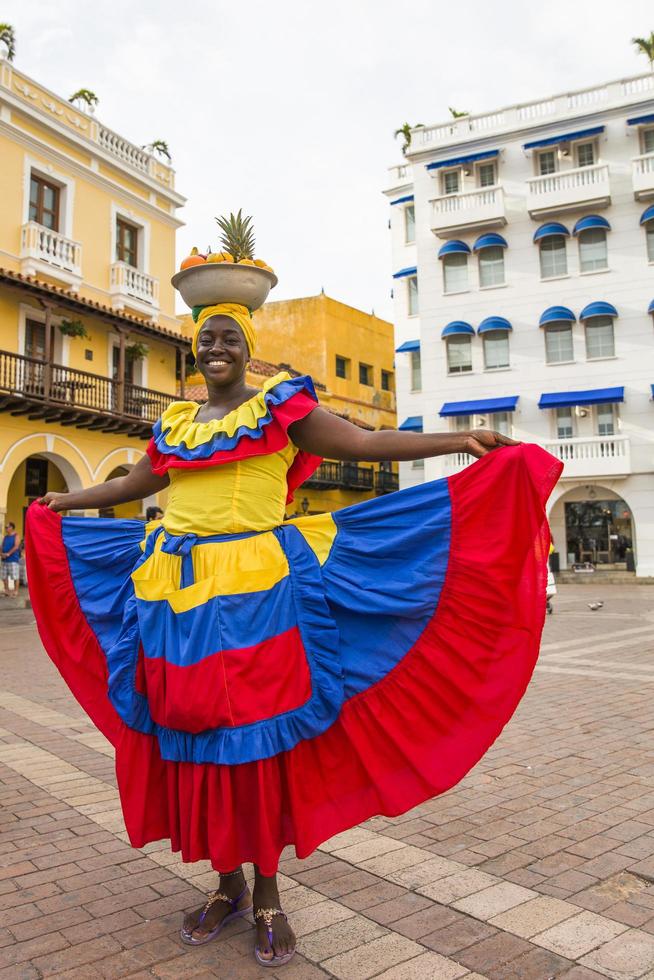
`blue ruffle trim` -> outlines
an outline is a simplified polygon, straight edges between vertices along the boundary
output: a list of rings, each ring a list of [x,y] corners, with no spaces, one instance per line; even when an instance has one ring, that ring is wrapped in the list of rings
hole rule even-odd
[[[255,723],[229,728],[216,728],[195,735],[154,724],[146,697],[134,690],[140,638],[138,600],[134,597],[127,603],[120,636],[107,652],[109,672],[109,698],[122,719],[130,728],[157,737],[162,758],[168,761],[235,765],[270,757],[291,749],[302,740],[312,738],[322,733],[336,720],[343,702],[343,674],[339,656],[339,634],[325,598],[319,562],[298,529],[289,524],[273,531],[287,557],[298,625],[311,675],[312,692],[309,700],[296,709]],[[147,558],[145,553],[137,563],[137,567]]]
[[[273,420],[273,409],[303,391],[317,402],[318,400],[312,380],[309,376],[302,376],[277,383],[263,395],[267,413],[257,420],[257,425],[254,429],[244,425],[239,427],[232,437],[223,432],[217,432],[206,442],[190,450],[184,442],[172,445],[166,441],[166,434],[168,430],[164,430],[160,419],[153,425],[153,439],[157,450],[163,455],[173,455],[185,461],[203,460],[211,457],[217,452],[227,452],[233,450],[244,436],[254,441],[262,437],[266,426]]]

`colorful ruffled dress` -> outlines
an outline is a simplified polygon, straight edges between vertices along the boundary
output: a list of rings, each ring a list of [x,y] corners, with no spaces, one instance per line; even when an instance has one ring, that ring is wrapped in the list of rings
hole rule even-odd
[[[81,705],[115,747],[118,782],[128,835],[134,847],[163,838],[188,862],[207,858],[222,871],[250,861],[272,875],[283,847],[292,843],[301,858],[331,836],[375,814],[396,815],[452,787],[479,760],[513,714],[534,669],[544,617],[549,535],[543,505],[560,472],[560,463],[531,444],[496,451],[456,475],[351,506],[335,513],[285,519],[286,498],[320,463],[293,446],[288,427],[312,411],[317,402],[310,378],[272,378],[261,392],[219,421],[196,422],[197,403],[175,401],[156,424],[148,451],[154,471],[170,476],[169,500],[163,523],[63,517],[35,503],[28,512],[28,560],[31,597],[43,644]]]

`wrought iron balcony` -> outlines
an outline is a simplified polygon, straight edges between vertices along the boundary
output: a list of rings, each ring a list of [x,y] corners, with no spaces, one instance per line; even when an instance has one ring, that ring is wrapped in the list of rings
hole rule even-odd
[[[16,416],[25,415],[32,419],[42,419],[47,423],[57,422],[65,426],[123,433],[149,439],[151,432],[151,425],[176,396],[126,382],[122,384],[114,379],[20,355],[0,350],[0,411],[7,411]]]
[[[397,473],[380,470],[375,473],[375,489],[379,494],[393,492],[399,489],[399,477]]]
[[[304,484],[307,488],[316,489],[348,489],[358,491],[371,491],[375,488],[374,473],[373,467],[364,467],[356,463],[324,461]]]

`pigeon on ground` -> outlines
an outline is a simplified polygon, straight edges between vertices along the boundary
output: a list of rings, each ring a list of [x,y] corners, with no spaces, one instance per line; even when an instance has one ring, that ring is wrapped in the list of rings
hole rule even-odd
[[[604,604],[602,601],[597,601],[593,602],[587,603],[588,607],[593,611],[596,611],[602,608]]]

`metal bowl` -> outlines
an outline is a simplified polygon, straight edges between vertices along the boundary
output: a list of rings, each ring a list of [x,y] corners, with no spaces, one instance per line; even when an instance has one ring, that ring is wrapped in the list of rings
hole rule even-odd
[[[236,303],[247,307],[251,312],[261,307],[266,300],[270,290],[277,284],[278,280],[275,274],[259,267],[222,262],[196,265],[175,274],[172,278],[172,284],[180,293],[188,307],[213,305],[220,303]]]

